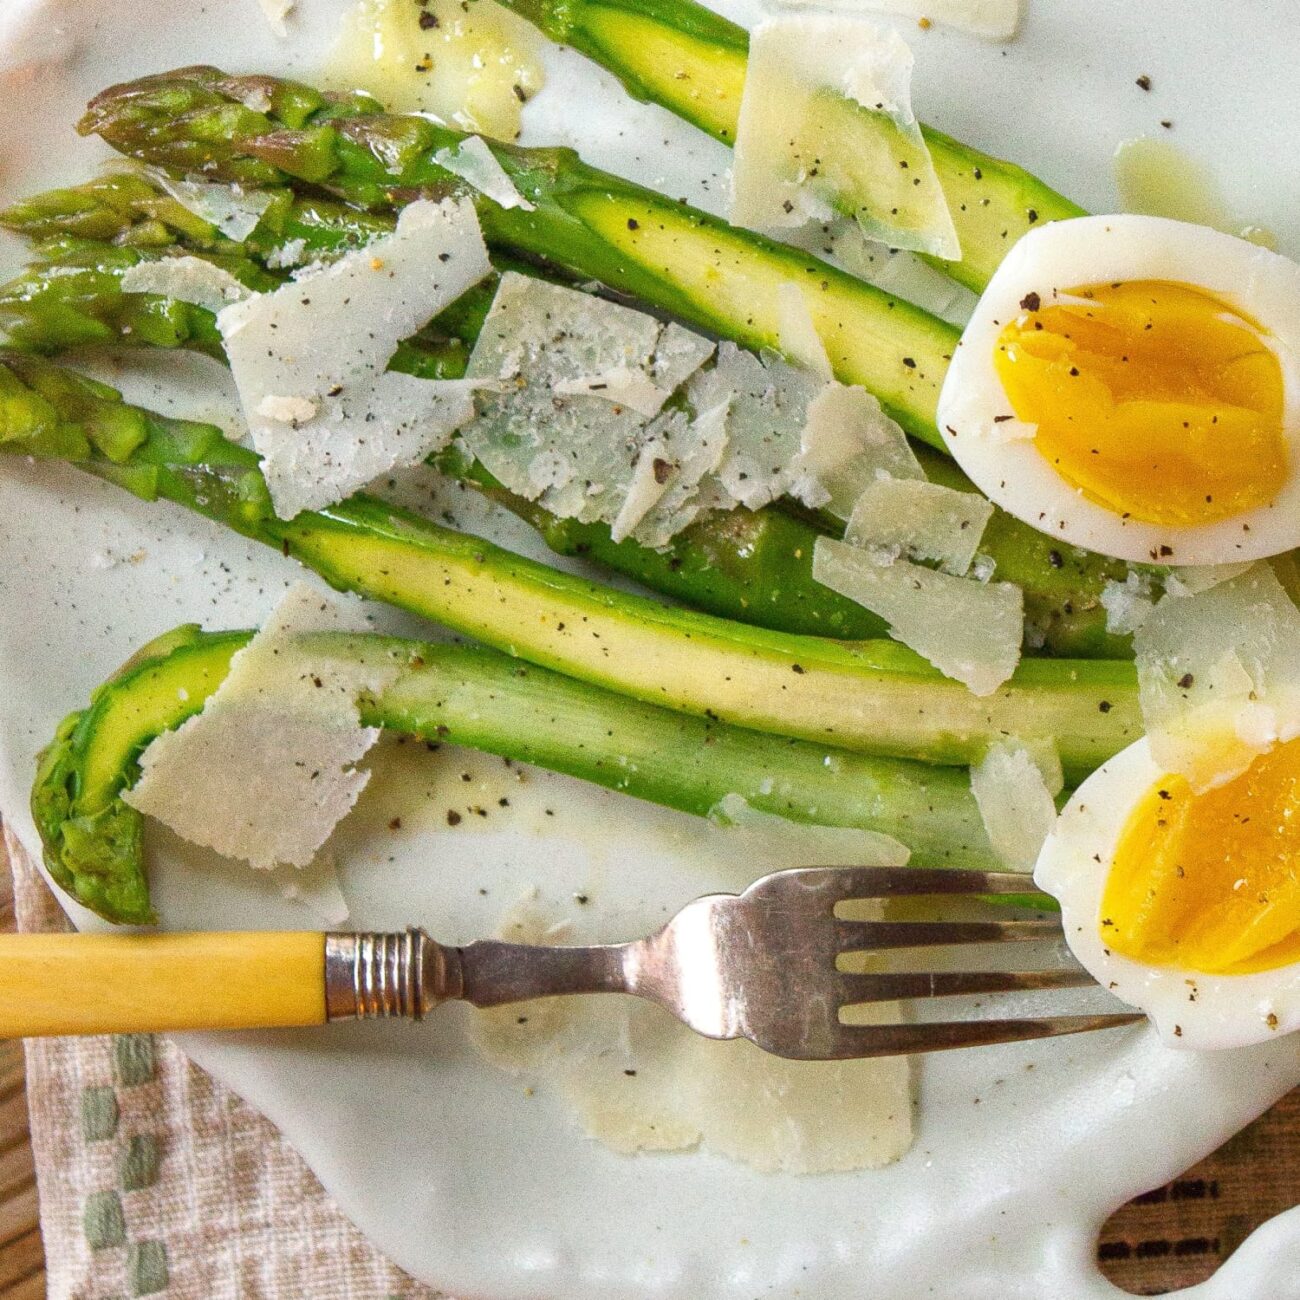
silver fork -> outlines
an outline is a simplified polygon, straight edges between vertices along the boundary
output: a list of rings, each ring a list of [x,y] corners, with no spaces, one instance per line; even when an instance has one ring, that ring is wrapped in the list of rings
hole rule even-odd
[[[330,1020],[398,1016],[417,1019],[442,1002],[461,999],[480,1008],[562,994],[624,993],[654,1001],[699,1034],[718,1039],[745,1037],[769,1053],[793,1059],[830,1060],[926,1052],[1071,1034],[1134,1023],[1141,1014],[1119,1013],[862,1025],[843,1023],[841,1010],[853,1004],[1094,985],[1092,977],[1078,965],[1029,970],[850,973],[836,968],[841,953],[1060,938],[1059,918],[977,921],[851,920],[835,915],[839,903],[911,896],[1032,894],[1032,882],[1020,874],[896,867],[786,869],[761,878],[739,895],[719,894],[697,898],[649,937],[617,945],[548,947],[482,939],[459,949],[438,944],[418,929],[395,935],[331,935],[326,944],[326,1007]]]
[[[852,920],[835,915],[841,901],[925,895],[1021,894],[1029,883],[1022,875],[947,870],[851,868],[797,868],[765,876],[740,894],[697,898],[654,934],[629,943],[588,947],[545,947],[484,940],[460,948],[439,944],[421,930],[391,933],[0,934],[0,1036],[301,1026],[340,1020],[400,1017],[418,1020],[440,1003],[460,999],[483,1007],[560,994],[623,992],[654,1001],[699,1033],[714,1038],[746,1037],[767,1051],[794,1059],[823,1060],[911,1053],[1053,1036],[1125,1024],[1141,1017],[1127,1013],[865,1025],[843,1024],[841,1010],[856,1003],[1085,986],[1093,982],[1079,966],[1029,970],[853,973],[836,969],[841,953],[963,944],[987,944],[1060,937],[1057,920],[931,921]]]

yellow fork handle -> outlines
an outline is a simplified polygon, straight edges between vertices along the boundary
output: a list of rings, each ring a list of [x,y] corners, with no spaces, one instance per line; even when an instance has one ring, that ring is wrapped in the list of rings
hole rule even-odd
[[[324,934],[309,932],[250,932],[246,933],[110,934],[0,934],[0,1037],[305,1026],[325,1023]]]

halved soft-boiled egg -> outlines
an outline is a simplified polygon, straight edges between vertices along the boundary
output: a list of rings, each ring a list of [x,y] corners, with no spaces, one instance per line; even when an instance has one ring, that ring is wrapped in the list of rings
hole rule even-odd
[[[1283,256],[1212,229],[1154,217],[1120,214],[1055,222],[1030,232],[1013,247],[985,291],[959,343],[941,393],[937,420],[949,450],[978,487],[1006,511],[1065,542],[1131,561],[1202,565],[1263,557],[1300,546],[1300,266]]]
[[[1278,744],[1225,784],[1197,794],[1182,776],[1162,772],[1144,738],[1116,756],[1085,781],[1060,815],[1035,867],[1035,882],[1060,902],[1067,942],[1079,961],[1103,986],[1148,1015],[1168,1044],[1197,1050],[1243,1046],[1300,1028],[1300,738]]]

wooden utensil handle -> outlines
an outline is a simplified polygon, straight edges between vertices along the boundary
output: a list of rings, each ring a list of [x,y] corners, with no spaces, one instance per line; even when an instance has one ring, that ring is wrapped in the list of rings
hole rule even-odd
[[[247,933],[109,934],[0,934],[0,1037],[303,1026],[325,1023],[324,934],[308,932],[251,932]]]

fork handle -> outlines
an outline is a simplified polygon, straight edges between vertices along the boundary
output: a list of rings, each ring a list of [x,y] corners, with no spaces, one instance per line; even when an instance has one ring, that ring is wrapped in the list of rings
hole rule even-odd
[[[323,1024],[327,1018],[325,970],[327,935],[309,932],[213,933],[159,934],[0,934],[0,1037],[305,1026]]]

